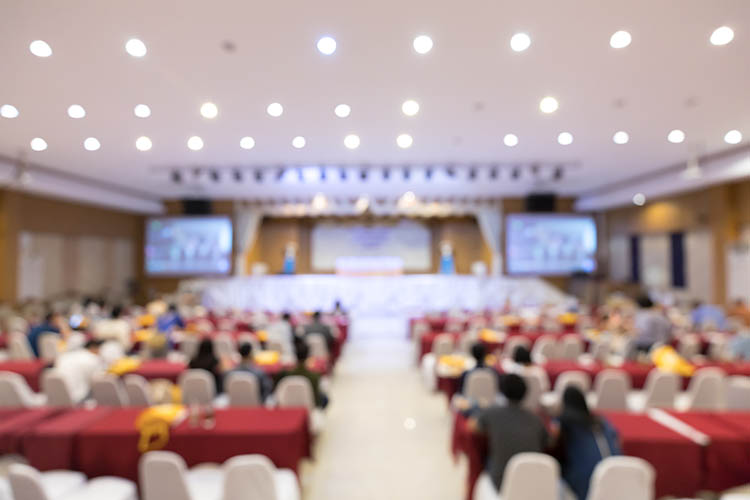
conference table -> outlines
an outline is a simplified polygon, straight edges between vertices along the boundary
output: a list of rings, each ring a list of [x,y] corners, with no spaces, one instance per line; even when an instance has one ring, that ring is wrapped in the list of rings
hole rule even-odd
[[[477,340],[486,346],[488,354],[503,347],[508,339],[516,337],[522,337],[529,340],[531,347],[535,344],[538,339],[545,335],[552,336],[558,339],[567,334],[560,332],[531,331],[527,332],[507,333],[503,340],[488,340],[480,338]],[[425,354],[432,352],[434,342],[438,335],[445,334],[451,335],[456,345],[465,334],[462,332],[441,332],[431,332],[423,334],[419,339],[420,361]]]
[[[22,441],[25,434],[37,424],[55,415],[59,414],[62,410],[55,408],[36,408],[34,409],[0,409],[0,455],[13,453],[17,454],[22,452]]]
[[[27,383],[33,391],[38,392],[40,389],[40,381],[43,370],[49,366],[48,362],[36,359],[31,360],[8,360],[0,362],[0,372],[5,371],[16,373],[23,376]]]

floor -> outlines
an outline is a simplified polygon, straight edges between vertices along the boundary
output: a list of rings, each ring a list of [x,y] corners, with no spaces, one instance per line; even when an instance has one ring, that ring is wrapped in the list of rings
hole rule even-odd
[[[444,398],[425,391],[416,369],[412,345],[406,338],[405,321],[400,319],[360,318],[353,321],[350,339],[337,366],[330,392],[332,402],[327,412],[327,430],[318,439],[315,449],[315,462],[303,466],[303,499],[308,500],[414,500],[418,499],[457,500],[463,498],[465,475],[465,463],[454,464],[450,450],[450,436],[451,422]]]

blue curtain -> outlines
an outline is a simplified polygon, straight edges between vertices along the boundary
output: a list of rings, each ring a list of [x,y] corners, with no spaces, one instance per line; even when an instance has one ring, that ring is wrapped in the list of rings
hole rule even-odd
[[[686,288],[685,258],[684,233],[680,232],[670,234],[671,246],[671,264],[672,286],[676,288]]]
[[[631,268],[631,282],[636,283],[640,283],[640,237],[637,235],[632,235],[630,239],[630,252],[631,260],[630,258]]]

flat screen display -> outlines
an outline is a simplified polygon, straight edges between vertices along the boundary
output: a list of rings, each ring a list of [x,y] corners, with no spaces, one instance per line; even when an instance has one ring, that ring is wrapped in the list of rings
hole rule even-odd
[[[506,254],[507,270],[509,274],[565,275],[579,272],[590,273],[596,270],[596,258],[597,240],[596,225],[592,217],[572,214],[513,214],[506,217]]]
[[[233,242],[231,218],[212,216],[208,217],[196,216],[194,217],[174,217],[152,218],[147,221],[145,251],[145,272],[150,275],[168,275],[172,276],[189,275],[209,275],[228,274],[231,269],[232,246]]]

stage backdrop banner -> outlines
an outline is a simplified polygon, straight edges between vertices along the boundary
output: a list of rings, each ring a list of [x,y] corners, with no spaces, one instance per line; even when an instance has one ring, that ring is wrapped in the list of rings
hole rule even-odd
[[[336,269],[336,259],[350,257],[394,257],[403,260],[403,270],[411,272],[428,272],[432,269],[431,234],[429,228],[420,222],[411,220],[403,220],[393,224],[379,223],[375,224],[322,222],[318,223],[313,227],[311,235],[312,249],[312,270],[319,272],[330,272]]]

